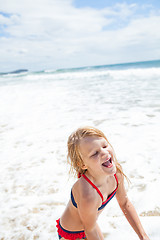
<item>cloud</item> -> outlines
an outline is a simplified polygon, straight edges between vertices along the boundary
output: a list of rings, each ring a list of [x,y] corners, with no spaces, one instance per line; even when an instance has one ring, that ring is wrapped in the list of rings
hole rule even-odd
[[[0,13],[0,29],[2,32],[0,35],[0,43],[1,47],[0,52],[1,57],[0,61],[0,65],[3,71],[8,68],[15,68],[24,67],[33,70],[38,70],[46,68],[51,68],[74,67],[88,65],[97,65],[111,63],[160,58],[160,52],[158,51],[160,36],[159,30],[160,18],[157,12],[159,10],[154,10],[146,5],[142,7],[136,4],[117,4],[112,7],[102,9],[84,8],[79,9],[74,7],[71,0],[42,0],[26,1],[14,0],[7,0],[3,2],[0,0],[0,4],[3,8]],[[141,9],[143,13],[139,14]]]

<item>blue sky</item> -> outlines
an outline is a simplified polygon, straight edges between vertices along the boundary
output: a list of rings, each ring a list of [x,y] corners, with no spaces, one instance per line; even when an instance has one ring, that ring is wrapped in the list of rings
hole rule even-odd
[[[79,7],[77,8],[86,7],[90,7],[98,9],[102,9],[106,7],[110,7],[113,6],[118,3],[120,4],[125,3],[132,4],[136,4],[134,3],[138,4],[140,3],[142,5],[153,5],[155,7],[160,7],[160,1],[158,0],[140,0],[142,1],[137,0],[139,1],[135,0],[137,1],[132,0],[126,1],[120,0],[122,1],[108,0],[98,0],[100,1],[96,0],[74,0],[73,2],[74,6]]]
[[[0,0],[0,72],[22,68],[26,68],[32,71],[47,69],[52,69],[74,67],[88,66],[109,64],[160,59],[160,33],[159,29],[160,23],[160,2],[155,0],[150,1],[146,0],[136,1],[130,0],[126,1],[68,0],[26,0],[22,2],[21,0]]]

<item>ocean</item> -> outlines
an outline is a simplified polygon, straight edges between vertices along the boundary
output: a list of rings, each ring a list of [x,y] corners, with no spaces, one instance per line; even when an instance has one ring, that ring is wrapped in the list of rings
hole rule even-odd
[[[104,132],[114,148],[116,155],[131,183],[130,185],[125,183],[129,198],[137,210],[145,230],[152,240],[160,240],[160,194],[159,189],[160,183],[160,66],[160,61],[142,62],[70,69],[48,70],[37,72],[22,71],[0,75],[0,203],[0,240],[7,240],[57,240],[57,236],[55,224],[55,220],[60,217],[70,197],[71,188],[76,179],[70,174],[66,158],[67,152],[67,139],[71,132],[81,126],[88,125],[97,127]],[[139,239],[126,220],[114,198],[107,206],[98,221],[106,240],[134,240]]]

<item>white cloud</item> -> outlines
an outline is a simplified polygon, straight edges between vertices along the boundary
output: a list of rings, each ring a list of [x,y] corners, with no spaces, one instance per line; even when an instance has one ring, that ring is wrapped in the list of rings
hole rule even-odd
[[[14,0],[7,0],[3,2],[0,0],[0,5],[4,7],[1,11],[10,15],[0,14],[0,22],[3,26],[3,32],[7,32],[0,37],[0,43],[1,47],[0,52],[0,71],[23,67],[33,70],[48,68],[76,67],[77,66],[92,65],[141,60],[147,60],[156,58],[160,58],[159,46],[160,34],[158,30],[160,22],[160,17],[156,15],[156,11],[153,13],[152,7],[152,13],[145,17],[136,15],[136,11],[139,7],[135,4],[117,4],[112,7],[99,10],[90,8],[76,9],[72,4],[72,0],[30,0],[26,1]]]

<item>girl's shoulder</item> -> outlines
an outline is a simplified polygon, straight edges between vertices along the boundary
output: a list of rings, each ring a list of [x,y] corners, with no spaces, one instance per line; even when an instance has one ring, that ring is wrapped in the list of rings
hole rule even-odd
[[[118,185],[119,185],[124,182],[124,177],[123,173],[119,170],[117,168],[116,174],[118,181]]]
[[[101,203],[101,199],[93,187],[89,184],[88,183],[82,176],[80,179],[79,178],[75,184],[74,184],[72,189],[73,189],[78,205],[81,204],[86,206],[86,207],[90,206],[98,208]]]

